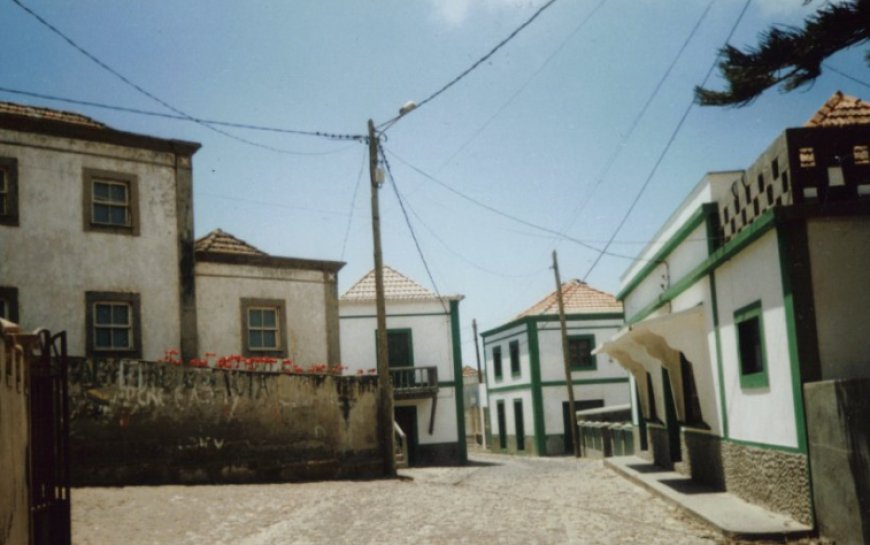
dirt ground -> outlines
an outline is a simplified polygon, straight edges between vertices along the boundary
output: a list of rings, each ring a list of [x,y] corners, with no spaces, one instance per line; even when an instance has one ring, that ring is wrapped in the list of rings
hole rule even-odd
[[[589,544],[644,543],[681,544],[722,542],[716,533],[604,467],[601,462],[568,458],[529,458],[476,454],[471,466],[459,468],[433,468],[401,470],[402,480],[348,481],[295,484],[213,486],[179,486],[75,489],[72,496],[73,540],[74,545],[160,545],[397,544]]]

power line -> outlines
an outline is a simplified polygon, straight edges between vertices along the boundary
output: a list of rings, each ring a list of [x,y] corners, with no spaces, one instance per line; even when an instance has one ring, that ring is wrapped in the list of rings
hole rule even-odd
[[[552,60],[591,19],[605,4],[608,0],[601,0],[581,21],[561,43],[545,60],[489,119],[482,125],[452,154],[438,167],[438,172],[448,164],[485,130],[498,116],[502,114]]]
[[[657,96],[680,58],[695,35],[708,14],[715,0],[711,0],[699,18],[661,78],[656,85],[643,106],[633,120],[627,132],[623,135],[601,170],[584,198],[569,216],[568,224],[561,231],[568,231],[574,223],[591,199],[592,195],[601,184],[620,155],[626,143],[631,137],[654,100]]]
[[[487,53],[482,57],[476,61],[468,68],[442,87],[423,100],[417,103],[415,110],[420,108],[436,98],[465,77],[485,62],[499,50],[536,19],[539,15],[557,1],[555,0],[550,0],[542,6],[530,17]],[[397,121],[404,115],[400,114],[377,127],[383,131]]]
[[[620,221],[604,248],[600,250],[597,256],[583,278],[584,283],[595,268],[603,256],[607,254],[607,250],[624,225],[651,181],[669,150],[694,105],[694,99],[689,104],[669,138],[652,169],[635,196],[626,212]],[[742,20],[752,0],[746,0],[743,8],[725,40],[727,45]],[[700,86],[704,86],[718,64],[719,55],[717,55],[707,72]]]
[[[571,237],[556,230],[537,224],[525,220],[502,211],[465,194],[430,175],[402,158],[391,150],[386,150],[394,157],[410,168],[426,178],[458,196],[470,202],[495,214],[539,231],[547,233],[575,243],[583,247],[600,253],[602,250],[582,240]],[[605,251],[606,255],[632,260],[637,259],[636,256],[632,256]]]
[[[138,85],[85,49],[59,29],[34,11],[19,0],[10,0],[52,32],[58,36],[71,46],[100,67],[140,93],[186,119],[225,136],[243,143],[275,152],[294,155],[298,153],[255,142],[232,134],[216,127],[209,123],[194,117],[177,108]]]
[[[9,88],[0,86],[0,91],[12,94],[39,98],[61,102],[135,114],[176,120],[189,121],[236,128],[324,138],[332,140],[346,140],[361,141],[365,140],[365,135],[331,133],[319,131],[308,131],[225,121],[203,118],[193,118],[185,116],[108,104],[99,102],[81,100]],[[336,152],[335,151],[310,154],[317,155]]]
[[[428,263],[423,252],[418,239],[411,223],[402,198],[382,146],[378,143],[378,151],[387,173],[404,217],[407,226],[412,237],[414,243],[431,283],[445,314],[449,313],[448,310],[438,289]]]
[[[361,163],[350,204],[350,211],[348,215],[348,222],[346,228],[342,245],[341,258],[343,260],[345,255],[346,247],[348,241],[352,223],[355,204],[362,177],[363,171],[368,158],[368,153],[363,153],[363,160]]]
[[[866,87],[870,88],[870,83],[868,83],[842,71],[834,67],[827,63],[823,63],[823,67],[833,72],[854,82]]]

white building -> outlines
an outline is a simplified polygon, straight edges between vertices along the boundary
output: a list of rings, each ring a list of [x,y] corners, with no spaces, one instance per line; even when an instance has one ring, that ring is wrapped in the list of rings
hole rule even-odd
[[[488,448],[503,452],[555,455],[572,452],[570,436],[573,419],[570,415],[558,307],[558,293],[554,291],[508,323],[482,333],[491,435]],[[623,324],[622,305],[611,295],[592,288],[579,280],[564,282],[561,288],[565,309],[572,383],[576,410],[629,404],[630,393],[628,374],[605,355],[596,356],[591,353],[596,344],[615,334]]]
[[[67,330],[69,355],[102,358],[160,359],[168,349],[177,349],[186,361],[212,352],[218,355],[270,356],[289,359],[301,367],[339,363],[337,273],[344,263],[271,256],[219,230],[193,242],[192,157],[200,145],[118,131],[79,114],[0,102],[0,316],[20,324],[25,331],[43,327],[53,331]]]
[[[410,465],[438,465],[461,464],[468,460],[464,424],[462,361],[458,306],[464,296],[458,295],[440,297],[393,269],[385,266],[384,275],[389,366],[394,388],[395,420],[408,438]],[[339,298],[342,363],[350,373],[374,373],[376,368],[376,318],[374,270],[371,270]]]
[[[870,107],[837,94],[804,128],[786,129],[748,170],[712,173],[702,179],[626,272],[618,297],[624,304],[627,327],[603,343],[599,352],[609,354],[630,372],[641,403],[634,413],[648,457],[661,466],[672,467],[696,479],[812,525],[813,513],[811,491],[825,488],[810,478],[810,459],[826,451],[821,445],[810,449],[806,420],[813,407],[806,405],[805,386],[822,380],[868,378],[870,293],[866,286],[870,255],[870,125],[854,125],[856,116],[870,122]]]

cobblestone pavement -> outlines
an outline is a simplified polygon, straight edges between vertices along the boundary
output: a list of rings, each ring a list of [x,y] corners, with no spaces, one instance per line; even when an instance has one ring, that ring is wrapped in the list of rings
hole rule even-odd
[[[714,544],[722,541],[715,532],[594,461],[565,458],[529,458],[480,454],[473,456],[474,465],[458,468],[433,468],[402,470],[403,480],[346,481],[297,484],[205,486],[178,486],[75,489],[72,494],[74,545],[123,545],[166,544],[180,545],[377,544],[615,544],[619,543]]]

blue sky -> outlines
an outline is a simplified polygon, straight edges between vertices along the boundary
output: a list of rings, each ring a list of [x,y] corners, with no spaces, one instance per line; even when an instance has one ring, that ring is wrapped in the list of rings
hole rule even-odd
[[[524,220],[556,229],[599,249],[613,233],[633,197],[648,176],[744,6],[743,0],[716,0],[633,132],[630,127],[709,4],[704,0],[559,0],[499,52],[451,89],[391,127],[384,146],[439,292],[467,296],[461,306],[464,359],[473,366],[472,317],[483,331],[502,324],[554,289],[549,253],[557,248],[563,279],[585,276],[597,253],[501,217],[461,199],[410,168],[409,164],[471,197]],[[156,96],[193,116],[294,129],[360,134],[369,118],[386,122],[407,100],[422,100],[480,58],[543,4],[542,0],[239,1],[126,2],[21,0],[96,56]],[[347,261],[339,277],[342,292],[373,266],[367,172],[352,197],[368,151],[362,144],[232,129],[234,135],[286,151],[280,153],[242,143],[195,124],[62,103],[0,92],[0,99],[78,111],[123,130],[202,142],[194,162],[196,236],[221,228],[275,255]],[[745,168],[787,127],[802,125],[835,90],[870,98],[867,87],[828,70],[813,86],[785,95],[774,89],[741,110],[693,107],[637,207],[609,250],[634,256],[706,171]],[[8,0],[0,0],[0,87],[155,111],[167,110],[98,67]],[[381,190],[385,262],[432,289],[391,188]],[[730,42],[735,45],[755,44],[758,33],[772,24],[797,24],[822,3],[797,0],[753,0]],[[615,293],[629,260],[605,256],[586,279],[592,286]],[[838,53],[826,63],[866,82],[870,79],[861,47]],[[604,178],[600,176],[614,150],[620,153]]]

